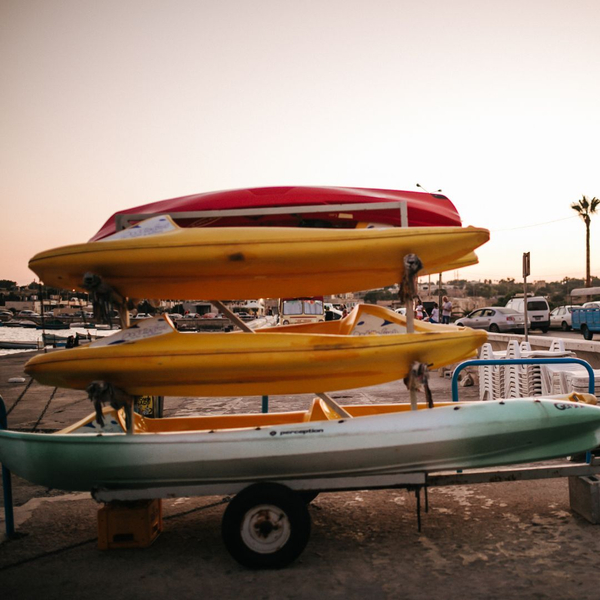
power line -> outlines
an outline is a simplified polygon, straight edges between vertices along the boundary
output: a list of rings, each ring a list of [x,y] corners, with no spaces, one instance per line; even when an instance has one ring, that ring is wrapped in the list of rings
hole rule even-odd
[[[576,215],[564,218],[535,224],[521,226],[517,227],[501,229],[490,230],[495,233],[505,231],[509,231],[528,228],[531,228],[545,225],[562,221],[580,218]]]

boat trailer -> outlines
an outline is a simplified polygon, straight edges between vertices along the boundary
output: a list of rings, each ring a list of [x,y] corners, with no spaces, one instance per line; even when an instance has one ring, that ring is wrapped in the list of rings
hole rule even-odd
[[[307,506],[320,493],[360,490],[403,489],[415,493],[417,528],[422,531],[422,505],[421,496],[424,491],[425,511],[429,509],[428,488],[436,487],[558,478],[569,478],[571,508],[595,524],[600,522],[600,474],[600,460],[588,452],[583,463],[547,461],[543,463],[490,469],[471,469],[466,471],[397,473],[392,472],[369,475],[260,481],[251,484],[240,482],[132,489],[97,489],[92,492],[93,498],[99,503],[124,502],[198,496],[233,496],[226,508],[222,522],[222,536],[226,547],[232,556],[243,565],[252,568],[280,568],[292,562],[301,554],[309,540],[311,519]],[[452,385],[453,400],[458,402],[458,374],[466,367],[497,363],[505,365],[561,362],[582,364],[590,371],[589,392],[594,394],[594,377],[589,364],[579,359],[569,358],[551,359],[506,359],[499,361],[472,360],[461,363],[454,371]],[[9,538],[15,536],[10,471],[2,466],[6,532]],[[0,428],[7,429],[7,410],[0,395]]]

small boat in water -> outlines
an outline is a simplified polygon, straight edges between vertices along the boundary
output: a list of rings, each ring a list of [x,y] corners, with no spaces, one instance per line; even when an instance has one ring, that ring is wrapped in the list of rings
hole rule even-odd
[[[485,402],[443,403],[432,409],[411,410],[408,404],[358,405],[342,407],[350,416],[342,417],[320,399],[316,399],[308,411],[277,413],[147,419],[134,414],[134,434],[125,434],[125,413],[105,408],[105,426],[101,428],[93,415],[58,433],[47,434],[0,431],[0,462],[16,474],[34,483],[52,488],[75,491],[151,489],[149,497],[159,497],[162,489],[210,484],[250,483],[264,481],[421,472],[496,466],[550,459],[586,451],[600,445],[600,407],[572,400],[596,399],[583,393],[544,398],[527,398]]]
[[[4,327],[14,327],[29,328],[36,329],[38,324],[30,320],[22,319],[14,319],[3,323]]]
[[[74,340],[78,340],[75,345],[79,345],[81,343],[86,343],[96,338],[90,334],[81,334],[78,332],[76,332],[75,336],[71,336],[55,334],[43,333],[42,336],[42,341],[44,346],[65,347],[67,344],[69,337],[74,337]]]
[[[58,330],[67,329],[70,327],[65,322],[58,319],[53,319],[49,320],[45,320],[40,323],[36,328],[40,330]]]
[[[0,341],[0,349],[24,350],[31,349],[37,349],[41,348],[41,342],[34,340],[29,341]]]

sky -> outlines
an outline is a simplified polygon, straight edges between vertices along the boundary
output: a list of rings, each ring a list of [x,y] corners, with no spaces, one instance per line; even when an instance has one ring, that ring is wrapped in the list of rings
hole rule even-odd
[[[583,196],[600,198],[600,5],[596,0],[252,0],[0,0],[0,278],[27,284],[36,278],[26,265],[34,254],[54,247],[87,241],[115,211],[154,201],[196,193],[248,187],[299,185],[368,187],[418,191],[417,183],[430,191],[441,189],[456,205],[464,224],[490,228],[492,240],[478,251],[480,264],[443,276],[475,280],[522,279],[522,253],[531,252],[531,281],[585,276],[585,226],[569,205]],[[592,274],[600,275],[600,215],[591,219]]]

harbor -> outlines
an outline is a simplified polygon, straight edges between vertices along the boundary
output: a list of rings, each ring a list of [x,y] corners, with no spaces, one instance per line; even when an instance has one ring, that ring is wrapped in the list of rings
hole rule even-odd
[[[163,531],[148,548],[99,550],[98,545],[98,504],[86,493],[68,493],[45,489],[13,476],[13,488],[17,537],[0,543],[0,577],[6,597],[34,597],[57,598],[67,593],[89,598],[119,597],[123,586],[135,581],[136,593],[151,598],[163,597],[167,590],[185,598],[201,591],[204,597],[231,596],[243,586],[245,595],[266,598],[311,598],[317,586],[328,590],[328,597],[362,598],[367,593],[387,598],[420,596],[426,579],[429,593],[438,598],[597,598],[598,581],[581,555],[582,546],[593,552],[600,546],[597,528],[570,508],[568,478],[559,478],[429,488],[427,512],[423,511],[418,531],[416,492],[402,489],[362,490],[321,493],[309,506],[312,523],[311,538],[304,553],[286,570],[283,581],[277,571],[249,571],[235,562],[224,548],[220,533],[221,519],[230,497],[216,496],[162,499]],[[54,432],[93,411],[85,392],[41,386],[23,375],[24,363],[36,353],[29,352],[0,357],[0,391],[9,412],[8,425],[16,430]],[[164,415],[259,413],[263,408],[261,397],[226,397],[214,399],[166,397]],[[408,392],[401,381],[331,394],[340,403],[408,402]],[[287,411],[307,408],[312,394],[269,397],[269,411]],[[435,402],[449,399],[451,381],[440,372],[431,372],[430,385]],[[478,399],[478,386],[460,387],[460,400]],[[100,575],[104,585],[95,585]]]
[[[383,307],[361,303],[335,321],[316,320],[255,330],[220,302],[212,302],[219,312],[192,318],[194,330],[209,331],[214,322],[221,333],[234,321],[240,331],[224,334],[183,333],[185,318],[140,315],[119,331],[83,329],[100,340],[69,350],[11,351],[0,359],[0,392],[9,416],[2,449],[3,465],[27,479],[14,476],[14,511],[6,511],[6,539],[0,547],[0,570],[20,593],[39,594],[38,581],[50,579],[49,590],[68,591],[89,597],[91,581],[108,560],[114,588],[104,585],[98,594],[114,593],[134,577],[146,596],[176,592],[187,597],[192,587],[210,595],[232,594],[242,578],[246,592],[268,598],[282,597],[277,569],[286,566],[284,597],[301,598],[314,595],[315,586],[330,587],[332,573],[342,596],[363,598],[367,589],[383,597],[418,597],[425,578],[436,597],[514,597],[519,588],[510,578],[528,559],[530,570],[522,589],[555,598],[559,582],[551,568],[569,545],[593,544],[596,524],[592,485],[574,495],[572,482],[593,481],[600,468],[588,451],[598,445],[598,407],[591,406],[593,387],[551,392],[555,377],[549,370],[509,369],[499,382],[475,367],[465,370],[461,379],[452,376],[457,364],[485,350],[488,360],[553,356],[565,362],[585,355],[589,378],[598,366],[597,342],[504,335],[451,325],[424,322]],[[397,243],[419,232],[407,231],[329,232],[318,244],[332,245],[331,264],[322,264],[314,288],[349,290],[357,285],[347,249],[363,241],[378,241],[367,253],[373,261],[385,243]],[[268,276],[272,258],[265,252],[237,283],[212,276],[227,297],[245,298],[261,289],[286,298],[286,284],[297,294],[309,263],[290,279]],[[474,259],[470,252],[488,238],[487,230],[446,228],[443,235],[455,235],[458,244],[449,256],[432,237],[419,252],[430,251],[425,263],[442,270]],[[164,247],[154,245],[154,224],[144,222],[149,235],[140,237],[131,230],[95,247],[102,253],[115,247],[129,259],[132,243],[148,247],[147,266],[160,264]],[[592,598],[597,586],[582,588],[578,561],[559,574],[567,597]],[[247,261],[245,253],[233,253],[237,235],[231,232],[226,251],[220,238],[211,234],[223,268]],[[145,417],[129,412],[133,399],[146,394],[164,395],[159,413]],[[390,283],[408,274],[412,264],[404,260],[374,276],[373,285]],[[38,255],[49,277],[61,278],[63,250]],[[143,269],[135,293],[167,280],[166,274]],[[205,231],[184,231],[167,223],[173,235],[192,242],[205,239]],[[295,234],[305,253],[313,250],[313,234]],[[123,260],[112,256],[109,277],[118,278]],[[124,412],[105,410],[106,430],[99,415],[103,400]],[[87,566],[71,578],[73,562],[85,557]],[[248,247],[261,246],[264,236],[253,231]],[[274,238],[284,256],[290,235]],[[199,283],[184,277],[190,295]],[[73,246],[73,253],[85,255],[89,246]],[[495,400],[454,405],[453,400]],[[195,560],[199,570],[192,578],[188,570]],[[83,263],[74,277],[79,281],[86,271]],[[276,269],[285,274],[285,259]],[[29,577],[39,567],[40,577]]]
[[[0,282],[0,590],[2,598],[199,598],[454,600],[598,600],[600,584],[592,559],[600,548],[600,282],[597,263],[600,178],[596,166],[597,8],[590,3],[339,3],[205,3],[119,3],[54,3],[49,7],[8,0],[5,16],[4,201]]]

